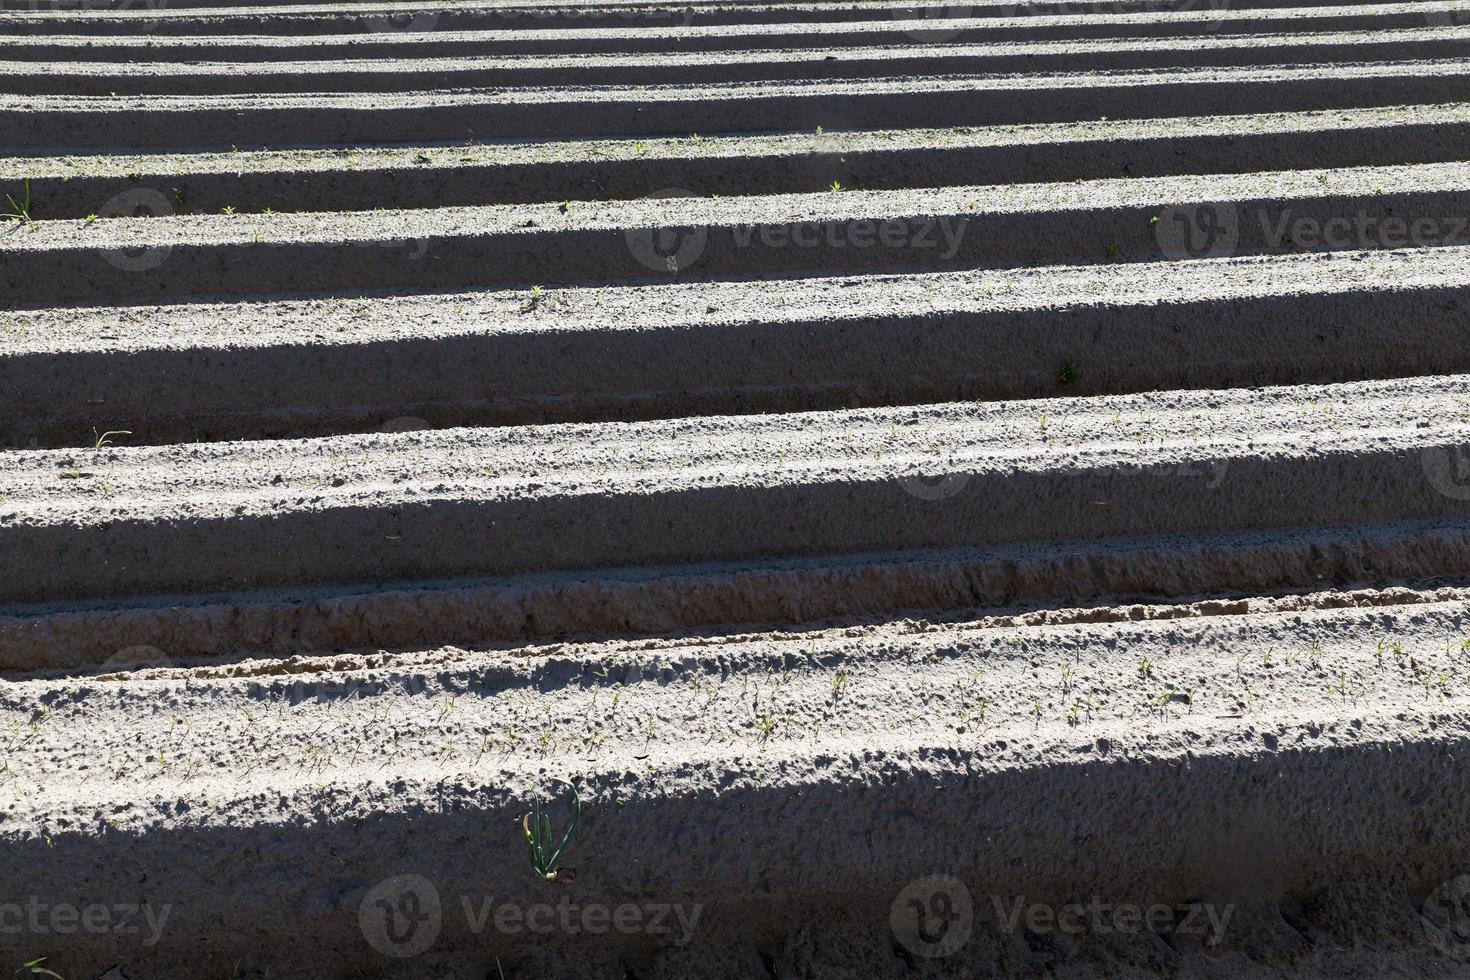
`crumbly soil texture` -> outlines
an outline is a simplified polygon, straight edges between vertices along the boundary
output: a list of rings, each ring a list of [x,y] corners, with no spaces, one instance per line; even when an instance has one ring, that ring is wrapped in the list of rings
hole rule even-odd
[[[1459,978],[1470,965],[1470,0],[944,3],[933,0],[391,0],[0,1],[0,974],[82,980],[373,978],[668,980],[883,978]]]

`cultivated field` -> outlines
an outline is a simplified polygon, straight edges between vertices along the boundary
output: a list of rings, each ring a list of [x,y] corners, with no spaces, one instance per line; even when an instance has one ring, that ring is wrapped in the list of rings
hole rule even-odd
[[[1040,0],[1036,3],[789,0],[399,0],[0,0],[0,681],[0,973],[79,980],[341,977],[854,980],[960,977],[1464,977],[1470,960],[1470,0]]]

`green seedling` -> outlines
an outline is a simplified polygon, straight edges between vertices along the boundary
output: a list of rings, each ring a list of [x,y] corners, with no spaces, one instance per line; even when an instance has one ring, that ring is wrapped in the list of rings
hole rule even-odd
[[[575,876],[575,870],[557,867],[557,863],[574,835],[580,822],[581,810],[580,800],[575,787],[568,783],[572,806],[572,817],[559,842],[553,847],[554,833],[551,818],[543,812],[539,796],[532,800],[532,811],[523,817],[522,826],[528,844],[530,861],[533,868],[543,880],[568,884]]]
[[[840,192],[845,189],[839,180],[834,180],[830,186],[830,190],[834,192]]]
[[[530,292],[530,299],[521,306],[520,313],[526,313],[533,312],[539,308],[544,299],[544,288],[540,285],[533,285]]]
[[[1061,385],[1069,385],[1077,381],[1080,376],[1079,370],[1074,362],[1066,361],[1060,367],[1058,373],[1058,380]]]
[[[18,975],[23,974],[49,976],[61,980],[65,980],[61,975],[43,966],[48,957],[42,957],[24,964],[14,972]]]
[[[22,199],[18,202],[14,196],[7,194],[6,199],[13,210],[4,214],[0,214],[0,218],[12,221],[18,221],[24,225],[33,225],[34,221],[30,212],[31,198],[30,181],[27,177],[23,183]]]
[[[95,439],[93,449],[98,450],[109,445],[114,445],[109,437],[120,435],[130,435],[133,433],[129,430],[110,430],[99,435],[95,427],[92,429]]]

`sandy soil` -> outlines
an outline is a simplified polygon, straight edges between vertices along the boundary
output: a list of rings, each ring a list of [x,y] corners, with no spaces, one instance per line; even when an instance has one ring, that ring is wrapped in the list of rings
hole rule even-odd
[[[345,672],[342,658],[237,664],[225,670],[149,667],[126,675],[0,684],[0,725],[11,733],[0,832],[35,842],[11,849],[9,880],[51,908],[77,892],[151,906],[158,942],[113,941],[70,961],[158,975],[178,970],[297,973],[312,947],[375,973],[379,954],[363,943],[357,906],[382,878],[416,874],[444,903],[428,966],[436,975],[477,976],[497,960],[520,976],[538,969],[538,932],[495,926],[477,936],[460,900],[515,908],[569,901],[588,906],[680,904],[686,921],[663,933],[571,937],[560,955],[620,961],[637,976],[660,976],[746,957],[771,961],[775,975],[825,976],[869,963],[886,975],[903,975],[902,945],[875,939],[904,883],[942,869],[973,894],[975,937],[949,969],[1200,970],[1196,975],[1368,975],[1382,963],[1347,946],[1387,946],[1412,976],[1449,976],[1452,962],[1406,956],[1405,944],[1426,945],[1417,907],[1464,854],[1463,766],[1469,701],[1464,600],[1364,609],[1312,609],[1131,622],[1024,626],[903,623],[789,634],[522,648],[510,654],[450,649],[370,657]],[[1017,895],[1031,902],[1204,903],[1225,919],[1208,935],[1060,937],[1006,933],[1003,914]],[[529,874],[516,820],[533,794],[555,795],[557,778],[575,782],[585,808],[570,887],[537,885]],[[282,939],[269,946],[219,933],[223,913]]]
[[[304,2],[0,0],[0,532],[0,973],[82,980],[192,977],[705,980],[1463,977],[1470,954],[1470,206],[1470,0],[1400,2],[917,2]],[[545,807],[547,847],[527,844],[527,816]]]

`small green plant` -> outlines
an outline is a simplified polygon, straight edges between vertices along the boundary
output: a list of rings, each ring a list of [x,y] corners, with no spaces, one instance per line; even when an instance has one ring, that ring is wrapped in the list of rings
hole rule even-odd
[[[845,189],[839,180],[834,180],[830,186],[830,190],[834,192],[840,192]]]
[[[521,306],[520,313],[526,313],[533,312],[539,308],[544,299],[544,288],[540,285],[533,285],[530,292],[530,297],[528,301]]]
[[[1076,670],[1075,665],[1064,663],[1060,669],[1062,687],[1064,691],[1071,689],[1076,677]]]
[[[43,966],[48,957],[42,957],[23,964],[15,971],[17,975],[23,974],[49,976],[61,980],[65,980],[61,975]]]
[[[85,225],[90,225],[99,219],[99,214],[91,213],[85,217],[84,222]]]
[[[1066,361],[1060,367],[1058,371],[1058,380],[1061,385],[1069,385],[1077,381],[1080,376],[1079,370],[1074,362]]]
[[[22,200],[18,201],[14,196],[7,194],[6,199],[13,210],[7,213],[0,214],[0,218],[12,221],[18,221],[24,225],[33,225],[34,221],[30,212],[31,200],[30,181],[27,177],[23,182]]]
[[[522,826],[528,845],[530,862],[539,877],[547,881],[569,883],[575,876],[575,871],[558,867],[557,863],[576,832],[581,816],[581,805],[575,786],[567,782],[570,792],[572,815],[569,824],[553,849],[554,832],[551,818],[543,812],[539,796],[532,800],[532,811],[523,817]]]
[[[222,209],[222,214],[227,215],[232,215],[236,213],[236,208],[232,205],[225,205]]]
[[[93,447],[94,450],[99,450],[104,447],[113,444],[109,437],[120,435],[130,435],[133,433],[129,430],[112,430],[98,434],[94,426],[93,431],[95,441]]]

